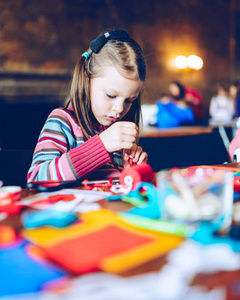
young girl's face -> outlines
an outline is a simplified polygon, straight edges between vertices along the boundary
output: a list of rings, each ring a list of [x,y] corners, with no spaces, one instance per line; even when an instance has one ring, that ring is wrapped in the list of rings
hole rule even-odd
[[[110,126],[115,122],[121,120],[126,114],[129,110],[134,101],[136,100],[142,88],[142,82],[138,79],[130,79],[123,76],[118,71],[115,67],[110,66],[105,68],[102,76],[92,78],[90,82],[90,92],[91,106],[92,112],[96,119],[101,125],[106,126]]]

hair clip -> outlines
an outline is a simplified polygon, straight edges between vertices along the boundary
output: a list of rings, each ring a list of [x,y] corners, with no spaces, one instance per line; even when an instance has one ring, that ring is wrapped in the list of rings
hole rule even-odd
[[[135,41],[131,39],[131,38],[127,32],[123,30],[112,30],[114,31],[107,32],[92,41],[91,40],[90,46],[91,50],[96,54],[98,53],[107,42],[109,40],[115,40],[124,42],[128,42],[132,41],[132,42],[136,43]]]
[[[85,57],[86,61],[89,57],[91,55],[87,52],[84,52],[82,55],[82,57]]]

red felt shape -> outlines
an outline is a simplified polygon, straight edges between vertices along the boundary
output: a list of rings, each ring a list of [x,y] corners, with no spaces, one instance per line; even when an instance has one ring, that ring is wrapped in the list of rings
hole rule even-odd
[[[73,273],[78,274],[94,271],[99,269],[98,267],[101,260],[112,255],[128,250],[153,241],[154,239],[131,233],[116,226],[111,225],[98,231],[82,236],[56,244],[46,249],[45,250],[49,257],[57,262],[69,271]]]
[[[151,183],[154,177],[154,173],[150,165],[149,165],[145,163],[140,163],[142,164],[137,164],[126,168],[121,172],[119,180],[121,185],[126,186],[125,177],[128,176],[132,178],[132,182],[133,188],[137,183],[142,182],[147,182]]]

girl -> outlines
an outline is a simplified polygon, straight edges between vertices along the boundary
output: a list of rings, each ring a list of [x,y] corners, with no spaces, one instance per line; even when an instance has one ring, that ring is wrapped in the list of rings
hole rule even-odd
[[[134,163],[147,162],[147,155],[136,143],[138,136],[138,127],[140,115],[140,96],[145,78],[146,71],[144,58],[140,46],[124,30],[115,30],[101,35],[90,43],[90,49],[84,53],[75,68],[72,81],[69,102],[66,107],[53,110],[49,116],[42,130],[33,155],[32,164],[28,172],[27,182],[46,180],[77,180],[87,178],[97,179],[105,177],[118,176],[131,157]]]

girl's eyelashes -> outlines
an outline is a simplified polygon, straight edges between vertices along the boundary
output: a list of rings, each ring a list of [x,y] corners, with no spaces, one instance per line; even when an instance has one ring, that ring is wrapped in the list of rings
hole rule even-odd
[[[135,98],[129,98],[131,99],[126,99],[125,102],[128,103],[133,104],[133,102],[137,99]],[[114,99],[117,97],[113,95],[111,95],[106,93],[107,97],[110,99]]]
[[[133,104],[134,100],[128,100],[128,99],[124,102],[131,104]]]
[[[113,99],[117,97],[109,94],[107,94],[107,97],[111,99]]]
[[[132,98],[124,100],[128,103],[133,104],[133,102],[137,99],[135,98]]]

